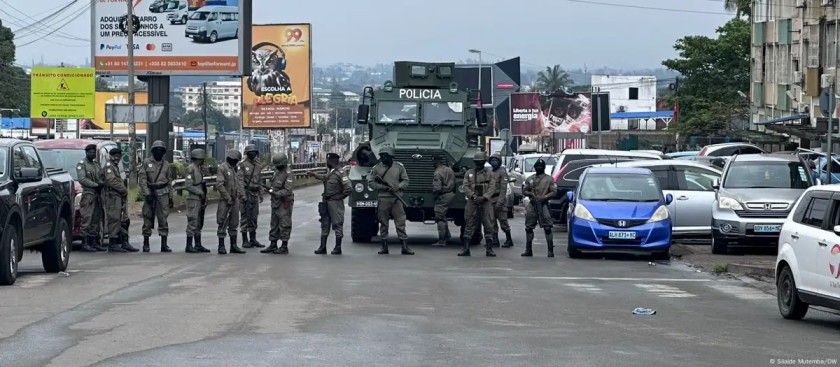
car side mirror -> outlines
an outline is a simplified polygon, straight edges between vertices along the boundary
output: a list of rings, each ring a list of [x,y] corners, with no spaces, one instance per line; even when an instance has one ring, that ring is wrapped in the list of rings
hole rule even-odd
[[[508,178],[508,182],[515,182],[516,180],[516,178]]]
[[[483,127],[487,126],[487,114],[486,109],[482,108],[477,108],[476,111],[476,122],[478,127]]]
[[[574,198],[574,192],[570,192],[572,191],[566,193],[567,202],[573,202]]]
[[[520,174],[522,173],[522,169],[518,167],[513,170],[516,173],[520,173]]]
[[[358,106],[357,115],[357,124],[366,124],[368,123],[369,115],[369,106],[363,104]]]
[[[719,179],[715,179],[712,184],[712,188],[716,191],[719,190],[720,186],[720,182]]]
[[[665,199],[665,203],[666,205],[670,205],[673,201],[673,195],[671,194],[666,194]]]
[[[42,179],[41,174],[41,170],[37,168],[29,167],[24,167],[19,169],[19,173],[15,176],[15,181],[19,183],[23,183],[34,182],[40,181]]]
[[[834,234],[840,235],[840,225],[832,227],[834,232],[836,233]]]

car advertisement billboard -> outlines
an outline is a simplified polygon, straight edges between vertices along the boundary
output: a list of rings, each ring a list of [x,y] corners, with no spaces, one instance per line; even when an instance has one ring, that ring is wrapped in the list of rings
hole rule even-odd
[[[243,128],[260,129],[309,128],[311,124],[311,24],[272,24],[270,25],[254,25],[252,29],[253,45],[250,52],[251,74],[242,79],[242,112]]]
[[[241,0],[132,0],[132,5],[136,23],[133,41],[135,72],[139,75],[242,75],[241,52],[244,26]],[[123,0],[98,0],[93,2],[92,12],[92,57],[96,72],[100,74],[127,75],[127,3]]]
[[[46,118],[69,119],[90,118],[94,117],[95,69],[87,68],[36,67],[32,69],[30,95],[31,99],[30,118]]]
[[[589,93],[546,95],[538,93],[514,93],[510,96],[511,126],[511,133],[516,136],[537,135],[547,136],[553,133],[591,133],[591,101]]]

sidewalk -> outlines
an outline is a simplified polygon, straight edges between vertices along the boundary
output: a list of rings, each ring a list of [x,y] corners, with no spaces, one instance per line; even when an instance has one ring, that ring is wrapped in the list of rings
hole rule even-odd
[[[728,255],[718,255],[712,254],[710,245],[706,242],[694,242],[674,243],[671,250],[674,257],[705,271],[716,273],[724,272],[739,275],[747,275],[765,281],[774,282],[775,273],[776,248],[745,249]]]

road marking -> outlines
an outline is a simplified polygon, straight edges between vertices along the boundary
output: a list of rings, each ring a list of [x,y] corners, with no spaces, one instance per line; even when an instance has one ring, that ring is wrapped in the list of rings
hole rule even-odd
[[[573,277],[551,276],[503,276],[481,275],[465,275],[464,278],[481,279],[526,279],[549,280],[562,280],[585,281],[591,281],[595,280],[602,281],[640,281],[663,282],[710,282],[710,279],[691,279],[669,278],[635,278],[613,277]]]
[[[729,284],[709,284],[710,287],[717,290],[734,296],[741,299],[748,300],[764,300],[775,299],[775,297],[757,289],[749,287]]]
[[[667,298],[684,298],[695,297],[695,295],[671,286],[660,284],[635,284],[636,287],[641,288],[647,291],[655,294],[660,297]]]
[[[565,286],[571,287],[579,291],[587,293],[599,294],[602,293],[602,289],[592,284],[580,283],[566,283]]]

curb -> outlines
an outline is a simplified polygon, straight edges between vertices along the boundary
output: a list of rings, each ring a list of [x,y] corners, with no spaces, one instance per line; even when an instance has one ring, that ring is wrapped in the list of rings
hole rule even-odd
[[[755,265],[732,263],[727,264],[729,273],[733,273],[771,278],[775,277],[775,268],[759,265]]]
[[[689,255],[694,254],[693,249],[692,251],[690,247],[680,244],[672,243],[671,249],[671,253],[673,256],[680,257],[687,255]]]

